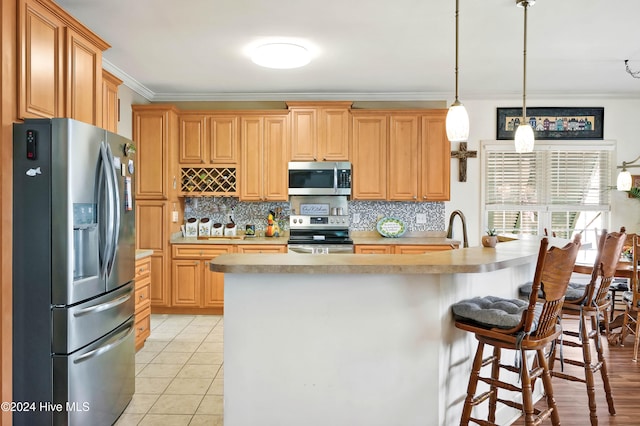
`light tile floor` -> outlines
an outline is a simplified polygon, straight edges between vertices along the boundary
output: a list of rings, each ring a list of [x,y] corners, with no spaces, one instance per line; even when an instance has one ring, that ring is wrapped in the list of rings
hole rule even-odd
[[[161,315],[153,314],[151,318],[151,334],[144,346],[136,355],[136,390],[132,400],[115,425],[120,426],[140,425],[165,426],[199,425],[216,426],[223,426],[223,317],[206,315]]]

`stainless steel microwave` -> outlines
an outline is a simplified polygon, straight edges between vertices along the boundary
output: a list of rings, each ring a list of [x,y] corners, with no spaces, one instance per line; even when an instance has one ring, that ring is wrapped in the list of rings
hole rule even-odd
[[[351,162],[288,162],[288,195],[351,195]]]

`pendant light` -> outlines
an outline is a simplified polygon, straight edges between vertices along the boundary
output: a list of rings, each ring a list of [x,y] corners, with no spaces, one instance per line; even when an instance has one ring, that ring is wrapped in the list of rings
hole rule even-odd
[[[535,3],[535,0],[516,0],[516,6],[524,8],[524,38],[523,61],[523,98],[522,119],[515,133],[515,148],[516,152],[521,153],[532,152],[534,145],[534,133],[532,128],[527,119],[526,108],[526,65],[527,31],[527,9]]]
[[[446,119],[446,128],[447,136],[450,142],[465,142],[468,140],[469,132],[469,117],[465,107],[458,99],[458,48],[459,26],[458,22],[459,8],[459,0],[456,0],[455,21],[456,32],[455,39],[455,99],[448,111]]]

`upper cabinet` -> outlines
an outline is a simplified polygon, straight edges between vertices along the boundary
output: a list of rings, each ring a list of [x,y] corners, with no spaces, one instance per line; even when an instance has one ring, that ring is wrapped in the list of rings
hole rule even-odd
[[[287,150],[288,140],[288,115],[278,114],[261,114],[257,115],[248,115],[241,117],[241,127],[240,198],[243,201],[288,201],[287,164],[288,154]]]
[[[290,156],[290,161],[348,161],[350,144],[350,109],[352,102],[286,102],[290,112],[290,135],[291,139]]]
[[[179,163],[191,165],[200,164],[221,164],[228,165],[237,164],[238,160],[239,132],[239,115],[224,113],[219,114],[180,112],[179,121]]]
[[[133,105],[133,139],[136,144],[136,199],[169,199],[177,190],[177,156],[175,148],[177,137],[177,110],[172,106],[156,104]]]
[[[18,40],[19,118],[45,117],[69,117],[99,126],[103,126],[102,105],[102,52],[110,46],[68,14],[51,0],[18,0]]]
[[[118,92],[118,88],[122,84],[122,80],[113,75],[105,70],[102,70],[102,111],[103,117],[102,122],[105,129],[117,134],[120,111]]]
[[[449,145],[445,131],[445,119],[447,110],[434,109],[413,111],[353,111],[352,161],[353,165],[353,198],[363,200],[418,201],[446,201],[450,199],[450,160]]]
[[[353,113],[352,166],[352,198],[356,200],[387,200],[387,139],[388,119],[385,114],[371,111],[363,112]]]

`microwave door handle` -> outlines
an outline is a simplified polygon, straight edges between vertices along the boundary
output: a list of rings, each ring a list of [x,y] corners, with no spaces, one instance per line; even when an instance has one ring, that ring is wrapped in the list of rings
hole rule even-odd
[[[108,271],[110,275],[114,264],[117,252],[117,246],[119,237],[119,233],[121,221],[120,208],[120,201],[117,174],[114,163],[112,150],[108,144],[106,144],[107,156],[109,163],[109,169],[111,173],[107,174],[111,177],[112,201],[111,211],[114,218],[114,224],[111,235],[111,242],[112,250],[111,257],[109,260]]]
[[[338,167],[337,163],[334,163],[334,193],[338,194]]]

